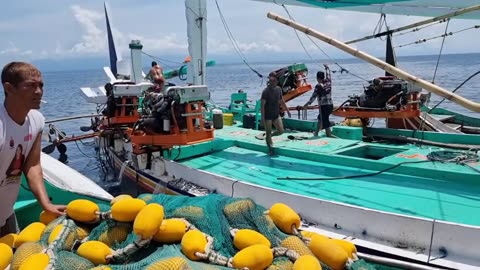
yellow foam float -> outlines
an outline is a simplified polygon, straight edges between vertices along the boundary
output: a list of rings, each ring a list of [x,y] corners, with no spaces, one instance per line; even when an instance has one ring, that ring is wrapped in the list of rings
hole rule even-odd
[[[345,267],[349,257],[346,251],[332,240],[327,238],[321,237],[314,235],[311,240],[308,246],[312,252],[318,259],[326,264],[334,270],[343,270]]]
[[[120,195],[119,195],[115,197],[110,201],[110,205],[113,206],[115,203],[124,199],[133,198],[133,197],[127,194],[122,194]]]
[[[257,245],[250,246],[240,251],[233,257],[232,262],[233,267],[237,269],[242,269],[247,268],[250,270],[263,270],[272,264],[273,260],[273,253],[271,249],[265,245],[261,244],[255,244]]]
[[[40,254],[35,254],[27,258],[21,265],[19,269],[20,270],[43,270],[48,266],[49,262],[50,259],[48,255],[44,253],[38,253]]]
[[[149,239],[153,237],[159,229],[164,217],[164,211],[163,206],[156,203],[150,203],[141,210],[136,217],[134,221],[133,227],[134,233],[142,239]]]
[[[6,269],[7,266],[11,263],[13,256],[13,252],[11,246],[8,245],[3,243],[0,243],[0,269]]]
[[[130,222],[134,221],[139,212],[147,205],[143,200],[131,198],[123,198],[112,205],[111,210],[111,215],[114,220],[121,222]]]
[[[202,259],[195,254],[198,253],[204,254],[208,242],[205,234],[198,230],[190,230],[184,235],[181,241],[181,245],[182,251],[187,258],[194,261],[198,261]]]
[[[56,240],[58,236],[64,227],[64,225],[62,224],[60,224],[56,226],[55,227],[50,234],[48,238],[48,244],[50,244],[55,240]]]
[[[350,259],[354,259],[358,256],[356,256],[357,250],[355,245],[351,242],[346,240],[340,239],[330,239],[345,250]]]
[[[158,241],[156,242],[167,244],[176,243],[180,242],[187,231],[187,226],[186,222],[180,219],[166,219],[162,221],[162,222],[157,233],[153,236],[153,240]]]
[[[76,199],[78,200],[71,201],[67,206],[66,212],[69,217],[77,221],[88,223],[96,222],[98,218],[99,209],[98,205],[88,200],[80,199]]]
[[[10,233],[0,238],[0,243],[2,243],[8,245],[10,247],[14,247],[15,242],[18,237],[18,235],[14,233]]]
[[[88,241],[86,242],[81,244],[78,249],[77,252],[78,255],[89,260],[90,261],[95,265],[103,264],[107,264],[108,260],[107,261],[107,256],[111,255],[113,252],[107,245],[102,242],[98,241]]]
[[[15,254],[11,263],[10,269],[13,270],[18,270],[23,263],[30,257],[36,254],[42,253],[42,251],[45,247],[41,244],[38,242],[27,242],[23,244],[20,247],[15,250]]]
[[[307,231],[302,231],[300,232],[303,237],[309,238],[313,238],[315,236],[321,237],[325,239],[329,239],[330,238],[326,236],[315,232]]]
[[[293,266],[293,270],[322,270],[321,264],[320,263],[317,258],[311,255],[303,255],[298,258],[295,262]]]
[[[40,213],[39,220],[40,222],[46,225],[47,225],[58,217],[57,215],[50,212],[43,211]]]
[[[20,232],[16,240],[15,241],[15,248],[16,248],[20,247],[23,243],[30,242],[35,242],[40,240],[42,233],[46,226],[43,223],[39,222],[34,222],[29,225]]]
[[[242,230],[238,230],[234,231],[234,236],[233,243],[235,247],[239,250],[243,250],[244,248],[257,244],[262,244],[270,248],[271,244],[269,240],[263,235],[256,231],[248,229],[240,229]]]
[[[294,234],[293,228],[298,229],[301,223],[299,215],[292,209],[288,206],[282,203],[277,203],[272,206],[268,212],[268,214],[278,228],[285,233],[290,234]]]

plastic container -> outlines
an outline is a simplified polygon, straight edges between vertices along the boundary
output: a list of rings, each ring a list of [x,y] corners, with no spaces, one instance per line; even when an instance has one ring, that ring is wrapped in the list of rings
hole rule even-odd
[[[232,126],[233,124],[233,114],[231,113],[227,113],[223,114],[223,124],[227,126]]]
[[[222,129],[224,124],[224,118],[223,113],[222,111],[218,109],[214,109],[213,111],[212,109],[213,117],[213,127],[216,129]]]

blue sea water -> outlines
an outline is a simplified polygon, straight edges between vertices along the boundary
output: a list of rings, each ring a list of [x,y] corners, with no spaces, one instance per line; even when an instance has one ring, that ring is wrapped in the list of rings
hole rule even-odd
[[[96,112],[96,105],[85,102],[80,92],[80,87],[104,85],[107,79],[101,67],[95,70],[47,72],[43,74],[45,83],[44,98],[48,103],[42,105],[41,110],[47,120],[58,118],[92,113]],[[243,64],[219,64],[208,68],[207,80],[213,103],[222,106],[228,105],[231,93],[241,89],[248,93],[249,99],[256,100],[265,86],[265,79],[260,78]],[[341,66],[358,76],[337,72],[332,75],[333,81],[333,96],[335,104],[339,104],[352,94],[360,94],[367,83],[357,77],[369,79],[384,75],[383,71],[367,63],[354,59],[338,61]],[[435,83],[447,89],[452,90],[474,73],[480,70],[480,54],[466,54],[462,55],[448,55],[442,56],[436,76]],[[102,169],[97,157],[92,139],[68,144],[68,165],[104,186],[108,186],[109,182],[114,181],[111,175],[106,175]],[[436,56],[399,57],[399,67],[421,78],[432,81],[437,59]],[[480,76],[477,76],[464,85],[457,93],[476,102],[480,102]],[[85,134],[79,130],[79,126],[88,126],[90,119],[79,119],[66,122],[59,122],[54,125],[69,135]],[[265,75],[272,71],[295,62],[289,63],[257,63],[252,65],[258,72]],[[322,63],[306,62],[310,72],[309,80],[311,84],[315,84],[314,75],[318,70],[323,70]],[[446,100],[442,106],[470,115],[480,117],[479,113],[474,113]],[[304,104],[308,100],[310,93],[289,102],[289,106]],[[432,105],[437,103],[441,98],[433,95],[431,101]],[[335,71],[340,69],[337,65],[330,64],[331,69]],[[316,112],[309,113],[309,119],[314,119]],[[177,79],[172,81],[178,85],[183,83]],[[58,157],[59,153],[55,151],[51,156]],[[295,112],[292,117],[297,117]]]

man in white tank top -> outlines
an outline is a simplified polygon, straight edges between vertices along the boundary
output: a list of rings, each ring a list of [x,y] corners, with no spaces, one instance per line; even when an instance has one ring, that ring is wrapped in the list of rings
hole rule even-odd
[[[43,115],[38,111],[43,93],[43,82],[40,71],[31,64],[20,62],[13,62],[6,65],[2,70],[1,79],[5,94],[4,104],[0,106],[0,237],[6,234],[18,231],[18,227],[13,208],[18,195],[21,182],[21,174],[24,173],[28,180],[28,184],[31,190],[44,210],[59,215],[63,214],[66,206],[52,205],[46,192],[40,160],[41,150],[41,135],[45,121]]]

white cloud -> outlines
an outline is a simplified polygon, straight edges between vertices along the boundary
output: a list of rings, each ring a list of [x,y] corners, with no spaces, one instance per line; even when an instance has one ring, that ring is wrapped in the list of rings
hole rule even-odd
[[[105,34],[97,25],[100,21],[104,19],[104,15],[101,13],[96,11],[85,9],[79,6],[75,5],[71,7],[71,9],[75,18],[80,25],[84,33],[82,37],[80,42],[76,44],[71,48],[71,52],[80,54],[87,53],[97,53],[101,51],[104,51],[106,47],[105,42]]]
[[[0,56],[23,58],[70,58],[108,56],[103,6],[97,3],[72,1],[75,5],[64,3],[57,6],[53,5],[50,13],[35,13],[23,18],[21,23],[0,18],[0,28],[4,40],[10,40],[17,45],[9,44],[0,44]],[[121,4],[112,2],[112,7],[118,17],[113,16],[113,31],[117,44],[117,51],[125,57],[129,55],[128,44],[133,39],[140,39],[144,46],[144,51],[155,55],[170,54],[187,54],[186,24],[184,16],[184,2],[177,0],[161,0],[162,4],[150,3],[138,6],[134,2]],[[273,11],[284,17],[288,17],[282,7],[275,5],[246,0],[229,1],[225,0],[220,2],[229,27],[242,51],[246,56],[258,54],[290,52],[304,53],[293,29],[266,18],[265,14],[269,11]],[[345,41],[372,34],[379,18],[379,14],[357,13],[353,12],[288,6],[289,12],[299,22],[339,40]],[[226,34],[215,7],[213,0],[208,0],[208,54],[234,55],[235,51]],[[447,38],[444,53],[469,52],[476,52],[480,44],[480,39],[475,38],[479,30],[472,30],[455,36]],[[422,44],[397,49],[398,55],[421,54],[437,54],[441,44],[441,38]],[[395,37],[394,43],[398,45],[443,33],[445,24],[441,24],[409,35]],[[383,55],[384,43],[378,39],[353,45],[359,49],[375,55]],[[387,15],[388,26],[397,27],[424,19],[419,17],[401,16],[393,16]],[[308,38],[303,33],[298,34],[311,55],[326,58]],[[341,51],[329,45],[314,39],[316,43],[332,57],[346,56]],[[449,23],[452,31],[474,25],[476,21],[466,20],[456,20]],[[70,14],[61,11],[68,7]],[[157,15],[162,9],[162,16]]]
[[[3,55],[13,55],[18,54],[20,50],[15,46],[13,42],[9,42],[9,47],[0,51],[0,54]]]

